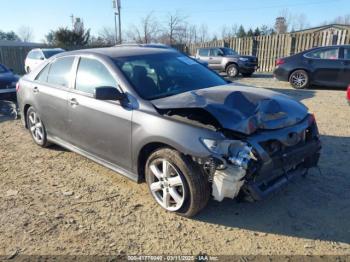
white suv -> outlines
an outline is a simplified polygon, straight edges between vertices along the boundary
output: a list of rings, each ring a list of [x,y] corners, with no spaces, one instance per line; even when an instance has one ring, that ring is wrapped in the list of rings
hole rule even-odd
[[[25,70],[28,74],[30,72],[46,60],[52,56],[65,51],[64,49],[58,48],[50,48],[46,49],[34,49],[29,52],[25,60]]]

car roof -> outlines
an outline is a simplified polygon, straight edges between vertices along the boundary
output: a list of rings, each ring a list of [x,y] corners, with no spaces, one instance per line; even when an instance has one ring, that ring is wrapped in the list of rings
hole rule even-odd
[[[157,48],[172,49],[174,48],[170,46],[165,44],[159,43],[150,43],[146,44],[130,43],[126,43],[124,44],[120,44],[113,46],[116,47],[142,47]]]
[[[345,47],[350,48],[350,45],[330,45],[328,46],[322,46],[314,47],[303,51],[300,53],[307,52],[314,50],[328,48],[336,48]]]
[[[135,46],[127,45],[125,46],[110,47],[104,48],[84,49],[73,51],[66,52],[56,55],[56,57],[61,57],[71,55],[84,55],[89,54],[100,55],[109,57],[113,58],[124,57],[155,54],[168,53],[178,53],[177,51],[172,49],[158,48],[155,47],[153,48],[139,46]]]
[[[32,51],[54,51],[52,50],[57,51],[65,51],[64,49],[60,48],[36,48],[31,50]]]

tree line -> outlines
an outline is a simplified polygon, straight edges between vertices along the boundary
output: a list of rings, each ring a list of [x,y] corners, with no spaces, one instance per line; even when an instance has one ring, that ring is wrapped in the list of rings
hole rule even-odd
[[[130,26],[127,30],[123,31],[123,38],[124,42],[146,43],[162,43],[171,45],[178,44],[189,44],[200,43],[220,39],[225,39],[235,37],[248,37],[266,35],[272,35],[278,33],[284,33],[304,29],[309,26],[304,14],[293,15],[287,10],[282,10],[274,26],[263,25],[255,28],[246,28],[242,25],[235,24],[231,25],[223,25],[220,31],[211,35],[206,24],[195,25],[188,22],[188,17],[177,11],[169,14],[162,18],[158,17],[152,12],[141,18],[138,23]],[[55,30],[51,30],[45,37],[44,42],[49,45],[66,48],[70,48],[76,46],[80,47],[89,46],[110,46],[115,44],[115,34],[114,29],[107,27],[102,28],[96,35],[92,35],[90,29],[85,29],[83,24],[79,19],[79,23],[75,23],[72,28],[65,27],[61,27]],[[21,41],[27,42],[33,40],[33,30],[27,26],[23,26],[16,32],[12,31],[6,32],[0,30],[0,40]],[[323,24],[337,23],[340,24],[350,24],[350,15],[344,15],[336,18],[329,22],[324,22]]]

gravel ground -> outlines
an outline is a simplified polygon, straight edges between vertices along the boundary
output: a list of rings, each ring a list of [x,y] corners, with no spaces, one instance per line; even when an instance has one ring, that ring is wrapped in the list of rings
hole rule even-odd
[[[350,174],[349,170],[350,152],[350,126],[349,107],[345,100],[345,92],[341,90],[320,89],[292,90],[286,83],[276,82],[269,76],[259,75],[252,78],[238,79],[237,82],[271,89],[290,95],[306,104],[316,115],[324,147],[320,163],[320,170],[314,169],[310,171],[308,177],[299,179],[277,194],[261,202],[253,203],[238,203],[233,200],[225,200],[221,203],[211,200],[207,208],[194,219],[186,219],[163,211],[150,197],[145,184],[139,185],[83,157],[56,146],[45,149],[35,146],[28,132],[21,126],[20,121],[13,121],[3,116],[6,110],[0,110],[0,255],[22,254],[33,255],[102,255],[135,254],[144,255],[164,254],[193,255],[201,253],[216,255],[280,254],[285,255],[307,254],[322,255],[350,255]]]

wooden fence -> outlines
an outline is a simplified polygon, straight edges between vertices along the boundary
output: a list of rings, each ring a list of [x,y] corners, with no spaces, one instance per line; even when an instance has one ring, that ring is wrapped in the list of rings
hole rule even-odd
[[[258,57],[260,67],[259,71],[266,72],[271,72],[274,68],[276,59],[287,56],[315,47],[322,46],[337,45],[350,44],[350,30],[343,29],[345,30],[333,30],[310,33],[300,33],[282,34],[267,36],[248,37],[240,38],[235,38],[213,41],[204,43],[179,46],[174,46],[184,52],[188,53],[190,55],[195,55],[197,49],[203,47],[228,47],[232,48],[242,55],[253,55]]]

